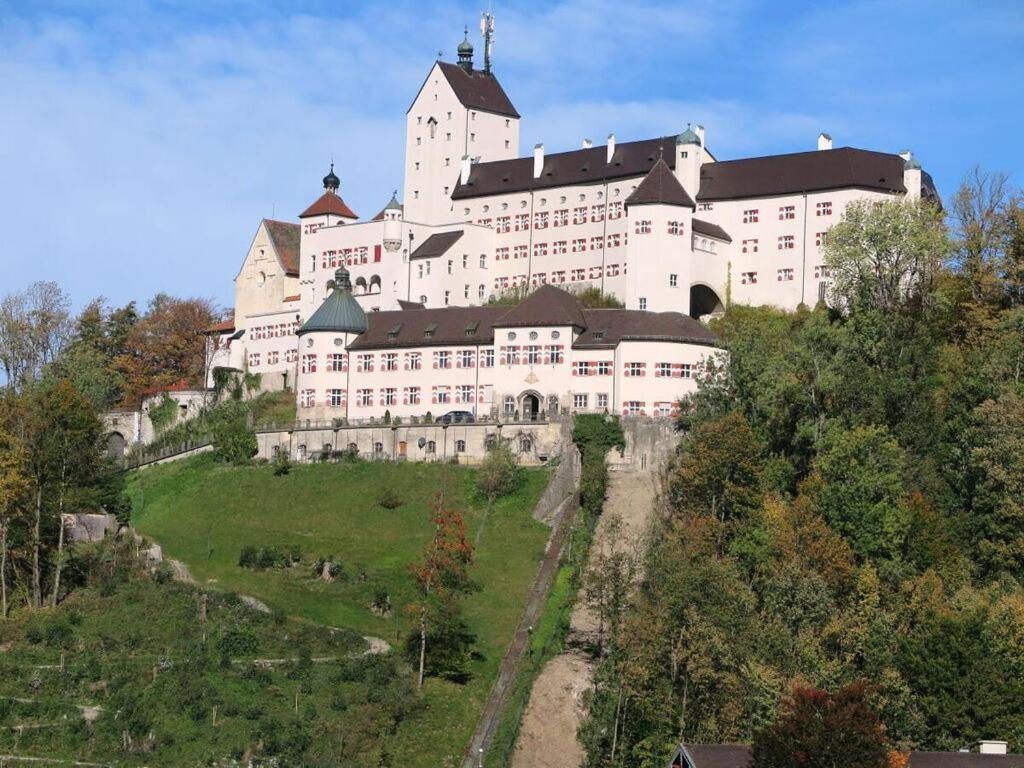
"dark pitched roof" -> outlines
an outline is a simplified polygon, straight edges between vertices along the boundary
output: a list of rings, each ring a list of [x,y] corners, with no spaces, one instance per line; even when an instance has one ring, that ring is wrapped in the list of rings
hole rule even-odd
[[[581,329],[586,327],[583,311],[578,301],[572,294],[551,285],[543,285],[531,293],[515,306],[508,310],[495,325],[502,327],[553,326],[574,326]]]
[[[421,302],[417,302],[405,300],[398,299],[397,302],[400,310],[424,309],[425,305]]]
[[[546,155],[541,175],[537,178],[533,178],[533,157],[477,163],[472,166],[466,184],[458,183],[450,197],[457,199],[572,185],[588,184],[646,175],[662,155],[669,168],[675,168],[675,136],[664,137],[616,144],[610,164],[607,160],[607,146],[603,145],[571,151]]]
[[[903,181],[903,159],[897,155],[845,147],[836,149],[769,156],[702,164],[698,200],[707,201],[789,194],[843,188],[859,188],[902,193],[906,191]]]
[[[678,312],[654,312],[620,309],[584,309],[585,329],[576,339],[573,348],[612,348],[622,341],[667,341],[714,345],[717,338],[705,325],[693,318]]]
[[[663,158],[659,158],[640,184],[626,200],[626,207],[630,206],[650,204],[663,204],[695,208],[695,203],[678,180]]]
[[[751,761],[752,752],[748,745],[734,744],[683,744],[677,754],[677,758],[681,752],[685,752],[689,761],[693,763],[692,768],[747,768]],[[685,768],[685,764],[680,761],[672,760],[671,766],[681,765]]]
[[[975,752],[911,752],[909,756],[908,768],[1024,768],[1024,755],[1018,754],[983,754]]]
[[[451,307],[373,312],[368,315],[368,329],[349,345],[349,349],[379,349],[422,346],[489,344],[494,340],[494,322],[509,309],[504,306],[479,306],[475,307]]]
[[[469,108],[519,119],[520,116],[495,76],[480,70],[473,70],[467,73],[462,67],[456,64],[438,61],[438,65],[461,103]]]
[[[414,250],[410,257],[412,259],[420,259],[437,257],[445,254],[463,235],[463,230],[456,230],[448,232],[436,233],[431,235],[421,244]]]
[[[300,225],[296,224],[269,219],[264,219],[263,222],[272,241],[283,268],[288,275],[299,275],[299,268]]]
[[[335,273],[336,277],[334,288],[318,309],[313,313],[298,332],[300,335],[309,332],[334,332],[363,333],[367,328],[367,315],[352,295],[348,271],[342,266]]]
[[[694,232],[718,239],[727,242],[732,242],[731,238],[723,228],[716,224],[693,218],[692,221],[692,227]]]
[[[332,214],[347,218],[358,219],[358,215],[353,212],[342,199],[339,195],[332,191],[327,191],[298,216],[301,218],[328,214]]]

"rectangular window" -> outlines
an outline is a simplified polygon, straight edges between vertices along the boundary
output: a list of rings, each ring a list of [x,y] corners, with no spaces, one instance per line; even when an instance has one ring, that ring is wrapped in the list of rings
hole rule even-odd
[[[541,347],[538,345],[528,345],[526,348],[526,363],[530,365],[536,365],[541,363]]]
[[[508,260],[510,256],[510,247],[501,247],[497,248],[495,252],[496,260]]]
[[[742,220],[744,224],[751,223],[758,223],[759,219],[759,209],[749,209],[743,211],[743,218]]]
[[[601,376],[610,375],[612,374],[612,361],[598,361],[597,366],[597,375]]]
[[[625,376],[630,377],[641,377],[645,375],[646,364],[642,362],[627,362],[625,365]]]
[[[611,220],[621,218],[623,213],[623,202],[614,202],[608,205],[608,219]]]
[[[279,359],[279,352],[275,351],[268,352],[268,359],[267,361],[268,365],[274,365],[278,363]]]
[[[383,395],[384,405],[392,406],[397,404],[397,389],[392,387],[383,389]]]
[[[529,230],[530,227],[529,214],[518,214],[515,216],[514,231],[524,231]]]
[[[754,253],[758,253],[758,239],[746,239],[742,240],[741,250],[743,254],[749,252]]]
[[[410,353],[406,353],[405,360],[405,364],[406,370],[420,370],[422,366],[422,353],[418,352],[412,352]]]
[[[585,206],[573,208],[573,224],[582,224],[587,222],[587,207]]]
[[[513,247],[513,259],[523,259],[527,258],[528,252],[528,246],[524,244]]]
[[[829,200],[824,202],[820,202],[816,204],[816,216],[832,216],[832,204]]]
[[[651,231],[651,220],[640,220],[636,222],[635,233],[638,234],[649,234]]]
[[[403,396],[403,402],[404,402],[410,405],[416,405],[420,404],[420,387],[416,386],[411,387],[406,387]]]
[[[791,220],[795,219],[795,206],[789,205],[791,206],[779,206],[779,220]]]
[[[548,255],[548,243],[535,243],[533,247],[533,256],[536,258],[546,256]]]
[[[465,404],[470,404],[474,402],[473,389],[473,385],[459,385],[456,392],[457,398],[457,402]]]
[[[567,241],[563,240],[564,241],[555,241],[552,246],[552,252],[555,254],[565,254],[567,251]]]
[[[831,277],[830,269],[825,265],[818,264],[814,268],[814,279],[823,279]]]
[[[551,364],[560,364],[564,361],[563,350],[563,345],[552,345],[547,348],[547,354]]]
[[[340,407],[344,405],[344,389],[328,389],[328,404],[332,407]]]
[[[644,402],[640,401],[627,401],[624,405],[624,413],[627,415],[644,415]]]
[[[305,389],[301,391],[300,400],[300,407],[313,407],[315,403],[315,390],[311,389]]]
[[[499,216],[496,221],[496,231],[499,233],[508,233],[511,228],[511,221],[509,216]]]
[[[441,351],[435,351],[434,354],[435,363],[434,367],[440,369],[446,369],[451,368],[451,353],[446,350]]]
[[[826,240],[826,232],[817,232],[815,238],[815,245],[820,247],[824,245]]]
[[[572,253],[582,252],[586,251],[586,238],[579,238],[572,241]]]
[[[672,377],[672,364],[663,362],[656,364],[655,373],[655,377]]]
[[[575,282],[584,280],[586,271],[585,268],[579,268],[571,270],[571,281]]]
[[[479,268],[482,269],[486,269],[486,255],[482,254],[481,253],[479,260]]]
[[[474,368],[474,354],[473,350],[461,350],[458,355],[458,367],[463,368]]]
[[[604,220],[605,216],[605,206],[601,204],[591,206],[591,222],[600,222]]]
[[[435,402],[439,404],[445,404],[450,402],[450,387],[446,386],[437,386],[433,388]]]
[[[586,361],[574,361],[573,366],[573,375],[578,376],[586,376],[591,374],[591,364]]]
[[[667,230],[669,235],[684,235],[684,222],[672,220],[667,222]]]
[[[332,372],[344,372],[347,368],[347,356],[343,353],[329,353],[327,356],[327,371]]]
[[[794,280],[794,269],[790,268],[783,268],[777,270],[777,281],[790,281]]]
[[[357,372],[373,372],[374,368],[374,356],[371,354],[361,354],[357,356]]]
[[[614,233],[607,235],[607,248],[613,248],[621,246],[621,235],[618,233]]]
[[[373,389],[357,389],[357,405],[363,407],[371,406],[373,401]]]
[[[398,371],[398,353],[384,353],[382,356],[382,370],[387,371]]]
[[[315,373],[317,370],[317,354],[306,354],[302,356],[302,365],[301,369],[302,373]]]
[[[677,287],[678,279],[677,274],[669,274],[669,287]]]
[[[590,249],[593,251],[598,251],[603,249],[603,236],[596,236],[590,238]]]
[[[249,367],[258,367],[260,364],[260,353],[254,352],[249,353],[248,359],[248,363]]]
[[[647,307],[647,299],[644,297],[640,297],[638,301],[638,308],[642,311],[646,311]]]
[[[589,397],[587,393],[577,393],[573,395],[573,405],[575,409],[585,409],[588,407]]]
[[[791,235],[784,235],[778,237],[778,250],[791,249],[795,249],[795,236]]]
[[[564,226],[568,225],[568,209],[554,210],[553,217],[553,226],[556,227]]]
[[[604,393],[598,393],[596,396],[596,407],[599,409],[608,409],[608,394]]]
[[[534,215],[534,229],[544,229],[548,227],[549,216],[548,212],[536,212]]]
[[[709,211],[713,210],[713,204],[705,202],[699,204],[697,210],[702,211]]]
[[[757,284],[757,271],[754,272],[745,272],[741,273],[741,284],[745,285],[750,284]]]

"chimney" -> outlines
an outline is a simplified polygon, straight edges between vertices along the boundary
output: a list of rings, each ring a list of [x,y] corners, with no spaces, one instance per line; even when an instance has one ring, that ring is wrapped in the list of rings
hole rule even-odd
[[[607,152],[606,163],[610,164],[614,155],[616,143],[615,134],[610,132],[607,139]]]
[[[587,149],[592,148],[593,145],[591,139],[587,138],[582,139],[581,149]]]
[[[1007,742],[998,740],[978,740],[977,745],[978,753],[983,754],[990,754],[1007,755]]]
[[[830,150],[833,148],[833,142],[832,137],[828,134],[823,132],[819,134],[817,141],[817,148],[819,151]]]
[[[542,174],[544,163],[544,145],[541,143],[536,143],[534,149],[533,178],[539,178]]]
[[[705,129],[703,125],[698,124],[695,128],[695,132],[700,140],[701,147],[704,148],[706,147],[705,136]]]
[[[464,155],[461,160],[460,179],[460,184],[466,184],[469,178],[471,167],[471,159],[469,155]]]
[[[899,153],[899,156],[903,159],[905,163],[910,161],[912,156],[912,152],[908,149],[909,150],[904,150]]]

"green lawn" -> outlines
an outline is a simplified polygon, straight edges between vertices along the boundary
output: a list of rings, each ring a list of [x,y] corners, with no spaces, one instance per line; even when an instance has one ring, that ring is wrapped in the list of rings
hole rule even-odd
[[[268,466],[233,468],[216,464],[209,455],[137,472],[130,481],[137,530],[161,543],[166,555],[185,562],[199,583],[215,583],[218,588],[254,596],[288,615],[332,626],[345,627],[400,643],[410,625],[403,609],[412,596],[408,565],[418,559],[431,534],[430,503],[442,485],[452,504],[465,511],[469,536],[480,539],[472,574],[482,589],[466,602],[466,617],[478,637],[472,680],[464,686],[431,679],[425,691],[426,708],[401,723],[392,748],[397,764],[435,768],[461,752],[494,679],[500,660],[522,613],[526,593],[550,531],[532,519],[531,512],[548,479],[545,470],[525,471],[520,489],[496,504],[480,533],[484,505],[473,493],[475,469],[446,465],[357,463],[296,466],[287,476],[276,477]],[[238,566],[239,551],[245,546],[300,546],[306,555],[302,567],[258,573]],[[347,577],[329,584],[315,579],[309,566],[318,555],[342,561]],[[375,616],[369,608],[377,591],[387,590],[394,610],[389,618]],[[377,504],[382,489],[395,490],[405,503],[392,511]]]

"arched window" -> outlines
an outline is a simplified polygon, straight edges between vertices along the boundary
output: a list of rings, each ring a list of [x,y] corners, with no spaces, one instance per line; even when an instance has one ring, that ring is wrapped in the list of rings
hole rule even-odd
[[[425,452],[428,454],[432,454],[436,453],[436,445],[435,441],[428,441],[426,445]]]
[[[519,440],[519,448],[521,453],[529,453],[532,449],[532,439],[527,435],[522,435]]]
[[[353,442],[348,444],[348,451],[353,454],[359,453],[358,452],[358,447],[356,443]]]
[[[378,456],[382,455],[384,450],[383,443],[379,442],[374,442],[374,455]]]
[[[297,448],[296,453],[296,457],[297,461],[305,461],[306,457],[306,444],[300,444]]]
[[[329,457],[333,452],[333,447],[331,443],[324,443],[322,449],[322,453],[325,457]]]
[[[466,449],[466,445],[465,441],[460,439],[455,441],[455,453],[464,453]]]

